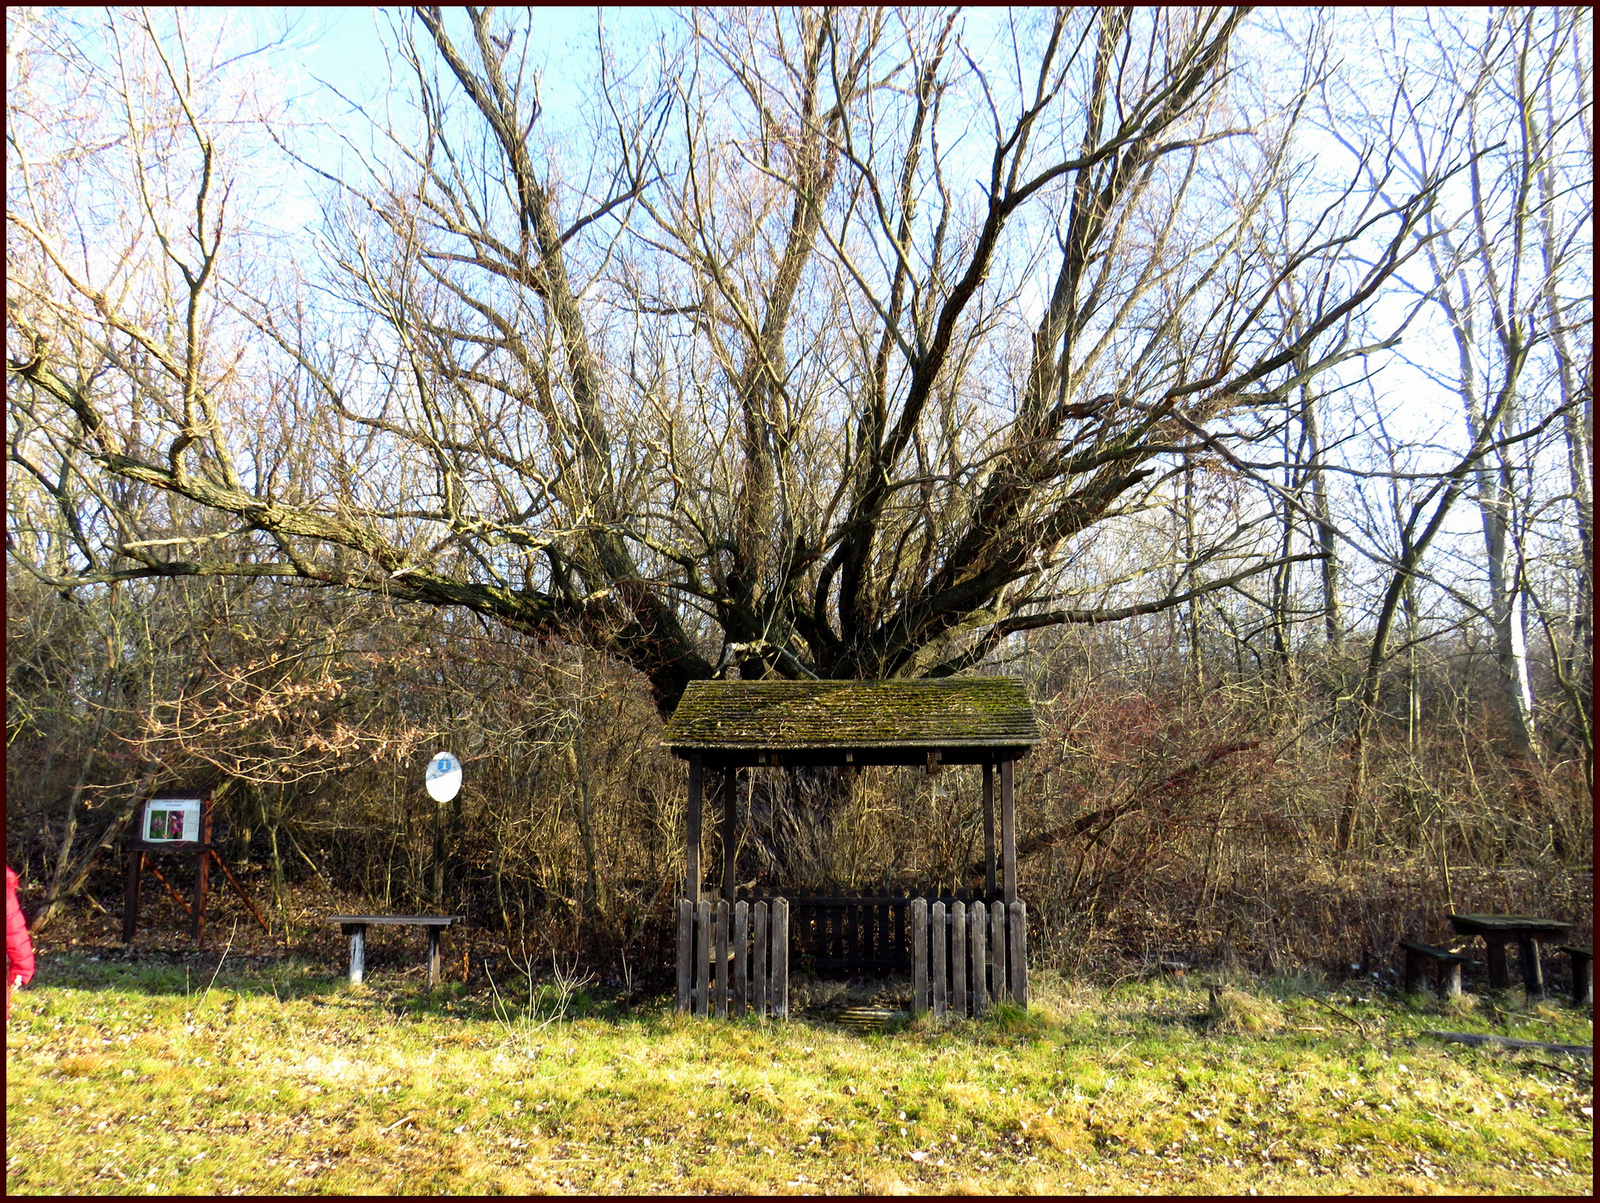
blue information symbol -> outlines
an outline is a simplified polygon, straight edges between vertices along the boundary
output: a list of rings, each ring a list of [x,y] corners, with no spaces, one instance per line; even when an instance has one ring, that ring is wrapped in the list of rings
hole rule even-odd
[[[426,774],[425,787],[430,796],[438,801],[446,801],[456,796],[462,785],[462,767],[458,759],[445,750],[434,755],[429,763]]]

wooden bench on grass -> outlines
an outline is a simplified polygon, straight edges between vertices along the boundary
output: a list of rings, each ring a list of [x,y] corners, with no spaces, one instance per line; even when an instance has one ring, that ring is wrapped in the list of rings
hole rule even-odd
[[[1592,949],[1570,945],[1559,945],[1557,949],[1571,958],[1573,977],[1573,997],[1575,1005],[1582,1007],[1592,1006]]]
[[[1425,961],[1431,961],[1435,967],[1437,990],[1441,997],[1458,997],[1462,991],[1462,967],[1467,958],[1434,946],[1410,941],[1401,941],[1400,946],[1405,952],[1404,988],[1409,992],[1415,990]]]
[[[381,916],[369,915],[343,916],[337,915],[328,917],[328,922],[340,923],[343,934],[350,936],[349,981],[353,984],[361,984],[364,974],[364,956],[366,929],[370,925],[405,925],[427,927],[429,935],[428,958],[428,983],[430,990],[438,987],[440,975],[440,934],[443,929],[464,920],[465,916]]]

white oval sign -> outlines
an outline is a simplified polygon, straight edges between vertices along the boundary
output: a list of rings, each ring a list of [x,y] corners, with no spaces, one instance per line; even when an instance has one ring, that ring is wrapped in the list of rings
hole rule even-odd
[[[456,796],[462,785],[462,766],[458,758],[448,751],[441,751],[434,756],[427,766],[425,785],[428,794],[437,801],[448,801]]]

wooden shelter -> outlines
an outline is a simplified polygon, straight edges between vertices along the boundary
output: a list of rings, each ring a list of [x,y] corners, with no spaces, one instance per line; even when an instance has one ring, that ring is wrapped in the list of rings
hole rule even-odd
[[[744,1008],[745,940],[753,941],[753,958],[767,964],[766,937],[771,936],[770,976],[759,971],[756,991],[777,1015],[780,956],[785,977],[790,934],[762,926],[796,910],[794,940],[818,967],[913,971],[916,1005],[965,1013],[994,995],[1026,1001],[1025,908],[1017,894],[1014,765],[1041,737],[1023,685],[1010,677],[974,677],[931,680],[698,682],[690,683],[668,727],[664,743],[689,765],[688,813],[684,889],[679,905],[679,1008],[708,1014],[714,990],[718,1013]],[[736,897],[734,856],[737,839],[735,778],[741,767],[903,765],[938,773],[948,766],[978,766],[982,769],[985,891],[916,898],[903,893],[851,896]],[[701,865],[703,779],[707,771],[723,774],[723,883],[715,909],[705,893]],[[1000,796],[997,852],[994,797],[997,775]]]

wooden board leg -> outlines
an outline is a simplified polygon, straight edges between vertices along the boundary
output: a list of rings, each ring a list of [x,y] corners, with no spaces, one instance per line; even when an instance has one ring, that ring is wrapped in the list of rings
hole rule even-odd
[[[1441,966],[1441,993],[1447,998],[1458,998],[1462,993],[1462,966],[1460,962],[1452,962]]]
[[[350,949],[349,980],[351,985],[360,985],[364,977],[364,953],[366,924],[350,925]]]
[[[1544,985],[1538,940],[1526,937],[1519,940],[1519,950],[1522,974],[1527,995],[1530,1000],[1544,997]]]
[[[1507,989],[1510,984],[1509,973],[1507,965],[1504,941],[1485,936],[1487,947],[1487,962],[1488,974],[1491,987],[1498,989]]]
[[[428,929],[429,943],[428,948],[428,988],[432,990],[438,987],[440,979],[440,946],[441,928],[431,925]]]
[[[1420,970],[1420,956],[1413,950],[1408,948],[1404,950],[1405,955],[1404,978],[1404,989],[1408,994],[1415,991]]]

